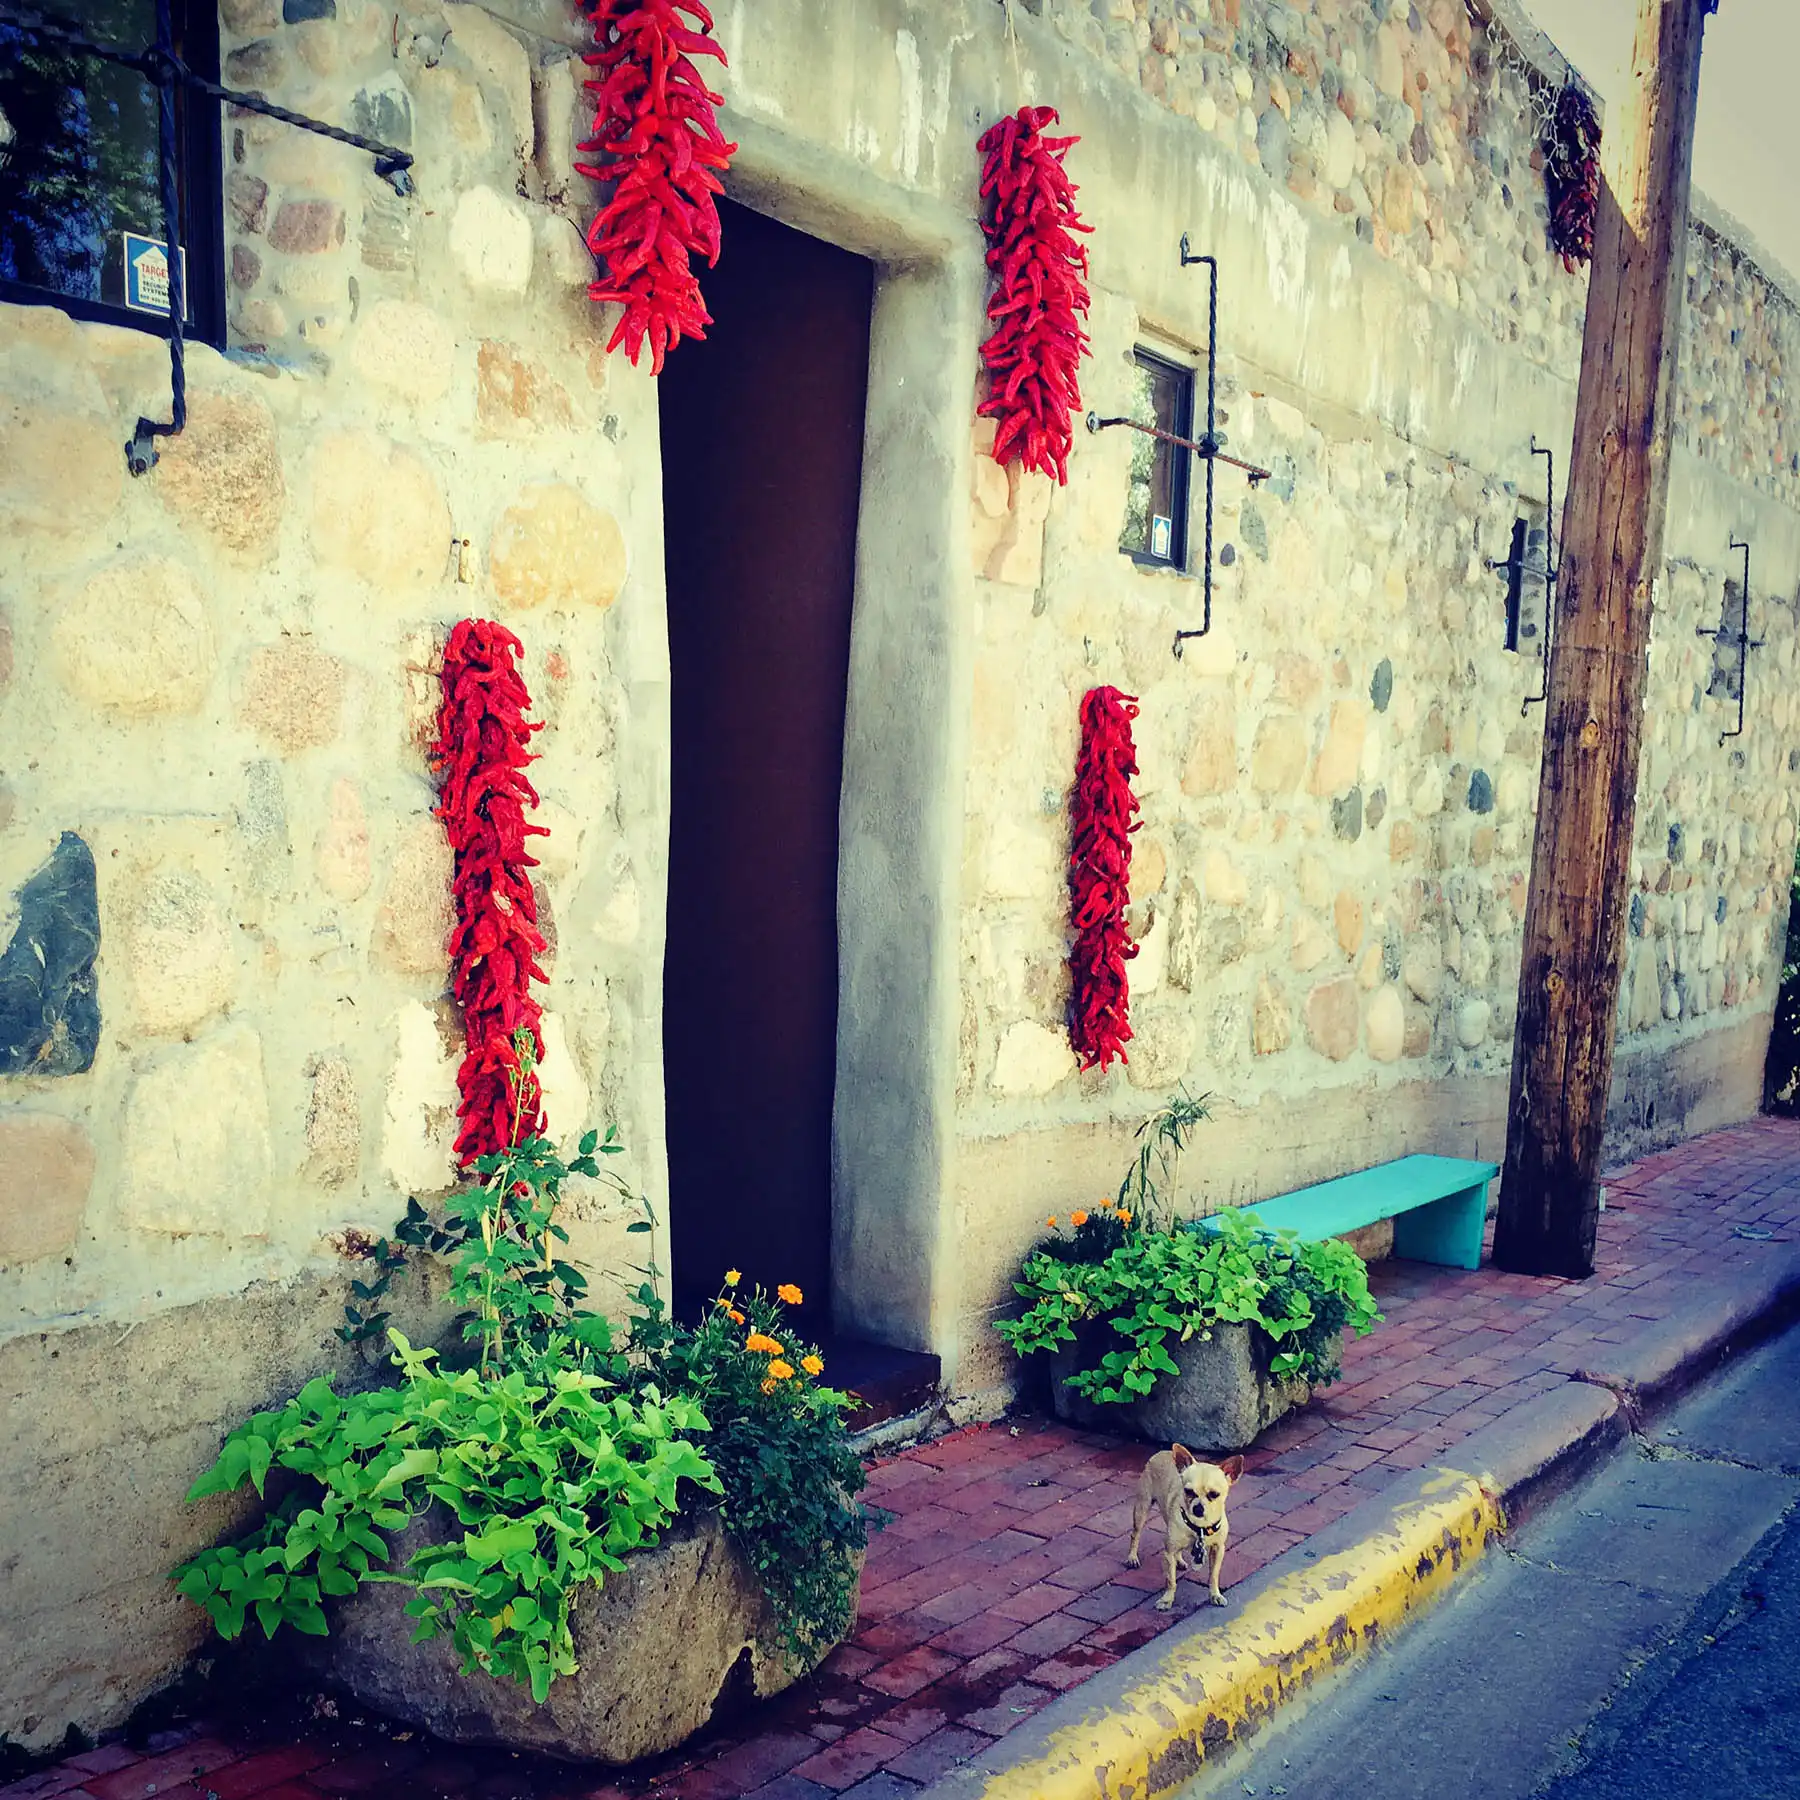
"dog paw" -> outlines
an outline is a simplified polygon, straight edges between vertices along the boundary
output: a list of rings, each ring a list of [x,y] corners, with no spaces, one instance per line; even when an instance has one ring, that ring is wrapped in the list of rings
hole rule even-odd
[[[1155,1602],[1154,1609],[1159,1612],[1168,1612],[1173,1609],[1174,1599],[1173,1594],[1165,1594]]]
[[[1227,1599],[1221,1592],[1212,1592],[1209,1596],[1209,1601],[1211,1605],[1222,1607],[1227,1604]]]
[[[1130,1569],[1135,1569],[1141,1566],[1141,1559],[1139,1555],[1135,1554],[1129,1554],[1125,1560],[1125,1566]]]

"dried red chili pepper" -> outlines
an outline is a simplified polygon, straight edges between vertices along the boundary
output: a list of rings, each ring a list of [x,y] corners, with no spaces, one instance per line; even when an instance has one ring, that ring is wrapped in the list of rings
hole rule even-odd
[[[1076,137],[1046,138],[1042,129],[1059,118],[1051,107],[1026,107],[993,125],[977,142],[985,158],[980,193],[991,208],[983,227],[989,242],[986,261],[998,278],[986,312],[997,327],[981,348],[989,374],[989,393],[977,412],[998,421],[992,456],[1003,465],[1017,457],[1025,468],[1066,482],[1072,414],[1080,408],[1079,364],[1089,342],[1077,319],[1089,313],[1087,251],[1072,234],[1092,230],[1077,215],[1074,187],[1062,164]]]
[[[428,753],[441,778],[438,808],[454,853],[453,891],[456,921],[450,941],[454,995],[463,1012],[466,1050],[458,1075],[460,1121],[455,1151],[461,1166],[512,1144],[516,1116],[522,1136],[542,1130],[541,1092],[535,1072],[521,1077],[514,1034],[524,1028],[542,1058],[541,1009],[530,984],[545,978],[537,959],[544,949],[525,841],[547,830],[526,820],[525,808],[539,797],[522,772],[532,759],[528,737],[542,726],[525,720],[529,697],[515,663],[523,647],[511,632],[492,622],[464,620],[455,627],[444,652],[438,734]]]
[[[647,340],[653,373],[660,373],[666,353],[685,336],[703,338],[710,322],[690,259],[698,252],[716,266],[721,245],[716,197],[723,192],[722,177],[737,147],[723,139],[714,114],[723,97],[708,88],[691,59],[700,55],[726,60],[712,34],[713,18],[700,0],[580,0],[595,29],[596,48],[582,59],[599,74],[583,84],[597,99],[593,135],[579,145],[578,170],[596,180],[617,183],[589,230],[586,242],[604,271],[588,290],[595,302],[618,302],[624,310],[607,346],[609,352],[623,344],[634,365]],[[683,24],[682,13],[697,21],[698,30]]]
[[[1126,927],[1132,835],[1139,806],[1129,784],[1138,771],[1130,722],[1139,712],[1135,699],[1109,686],[1090,690],[1081,705],[1082,738],[1071,804],[1070,895],[1075,940],[1068,957],[1071,973],[1070,1040],[1082,1068],[1105,1067],[1113,1060],[1128,1061],[1123,1046],[1132,1036],[1128,1015],[1129,990],[1126,963],[1138,953]]]
[[[1599,200],[1601,127],[1590,99],[1579,86],[1571,82],[1559,94],[1550,126],[1546,132],[1544,171],[1550,218],[1549,240],[1570,271],[1591,260]]]

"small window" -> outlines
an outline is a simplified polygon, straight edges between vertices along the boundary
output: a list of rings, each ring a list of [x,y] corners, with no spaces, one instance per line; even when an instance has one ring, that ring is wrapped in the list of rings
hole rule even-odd
[[[1537,659],[1543,655],[1548,603],[1548,536],[1542,514],[1534,510],[1516,518],[1506,561],[1501,567],[1506,581],[1505,618],[1505,649]]]
[[[1119,548],[1139,562],[1158,567],[1186,568],[1190,475],[1194,452],[1165,440],[1134,432],[1126,521]],[[1195,372],[1140,349],[1134,357],[1134,390],[1129,417],[1180,438],[1192,439]]]
[[[1713,637],[1713,665],[1707,688],[1709,697],[1736,701],[1739,696],[1742,674],[1742,645],[1746,632],[1746,610],[1742,585],[1736,579],[1726,578],[1718,628]]]
[[[157,87],[131,68],[53,43],[0,19],[0,299],[54,304],[79,317],[162,330],[168,308],[168,266],[161,198]],[[219,103],[184,86],[176,94],[178,190],[190,333],[222,342],[222,188]],[[85,0],[47,15],[95,43],[137,54],[156,42],[156,0]],[[172,0],[176,52],[196,75],[217,81],[219,73],[218,22],[214,0]]]

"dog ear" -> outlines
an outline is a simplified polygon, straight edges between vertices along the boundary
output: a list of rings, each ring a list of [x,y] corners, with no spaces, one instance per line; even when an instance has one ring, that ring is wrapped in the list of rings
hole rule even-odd
[[[1178,1442],[1172,1446],[1171,1454],[1177,1470],[1185,1469],[1193,1464],[1195,1460],[1193,1454]]]
[[[1234,1484],[1241,1479],[1244,1472],[1244,1458],[1240,1455],[1233,1455],[1219,1466],[1229,1482]]]

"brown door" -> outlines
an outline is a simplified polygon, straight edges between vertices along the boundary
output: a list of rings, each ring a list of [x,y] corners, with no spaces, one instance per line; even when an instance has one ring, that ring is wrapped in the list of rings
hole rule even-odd
[[[770,1287],[790,1281],[804,1288],[809,1329],[829,1327],[830,1145],[836,1039],[838,817],[873,280],[872,264],[740,207],[722,202],[723,251],[718,269],[700,273],[713,324],[704,342],[683,342],[667,360],[660,387],[672,704],[671,840],[664,1018],[672,1247],[677,1300],[688,1307],[712,1293],[728,1266]]]

